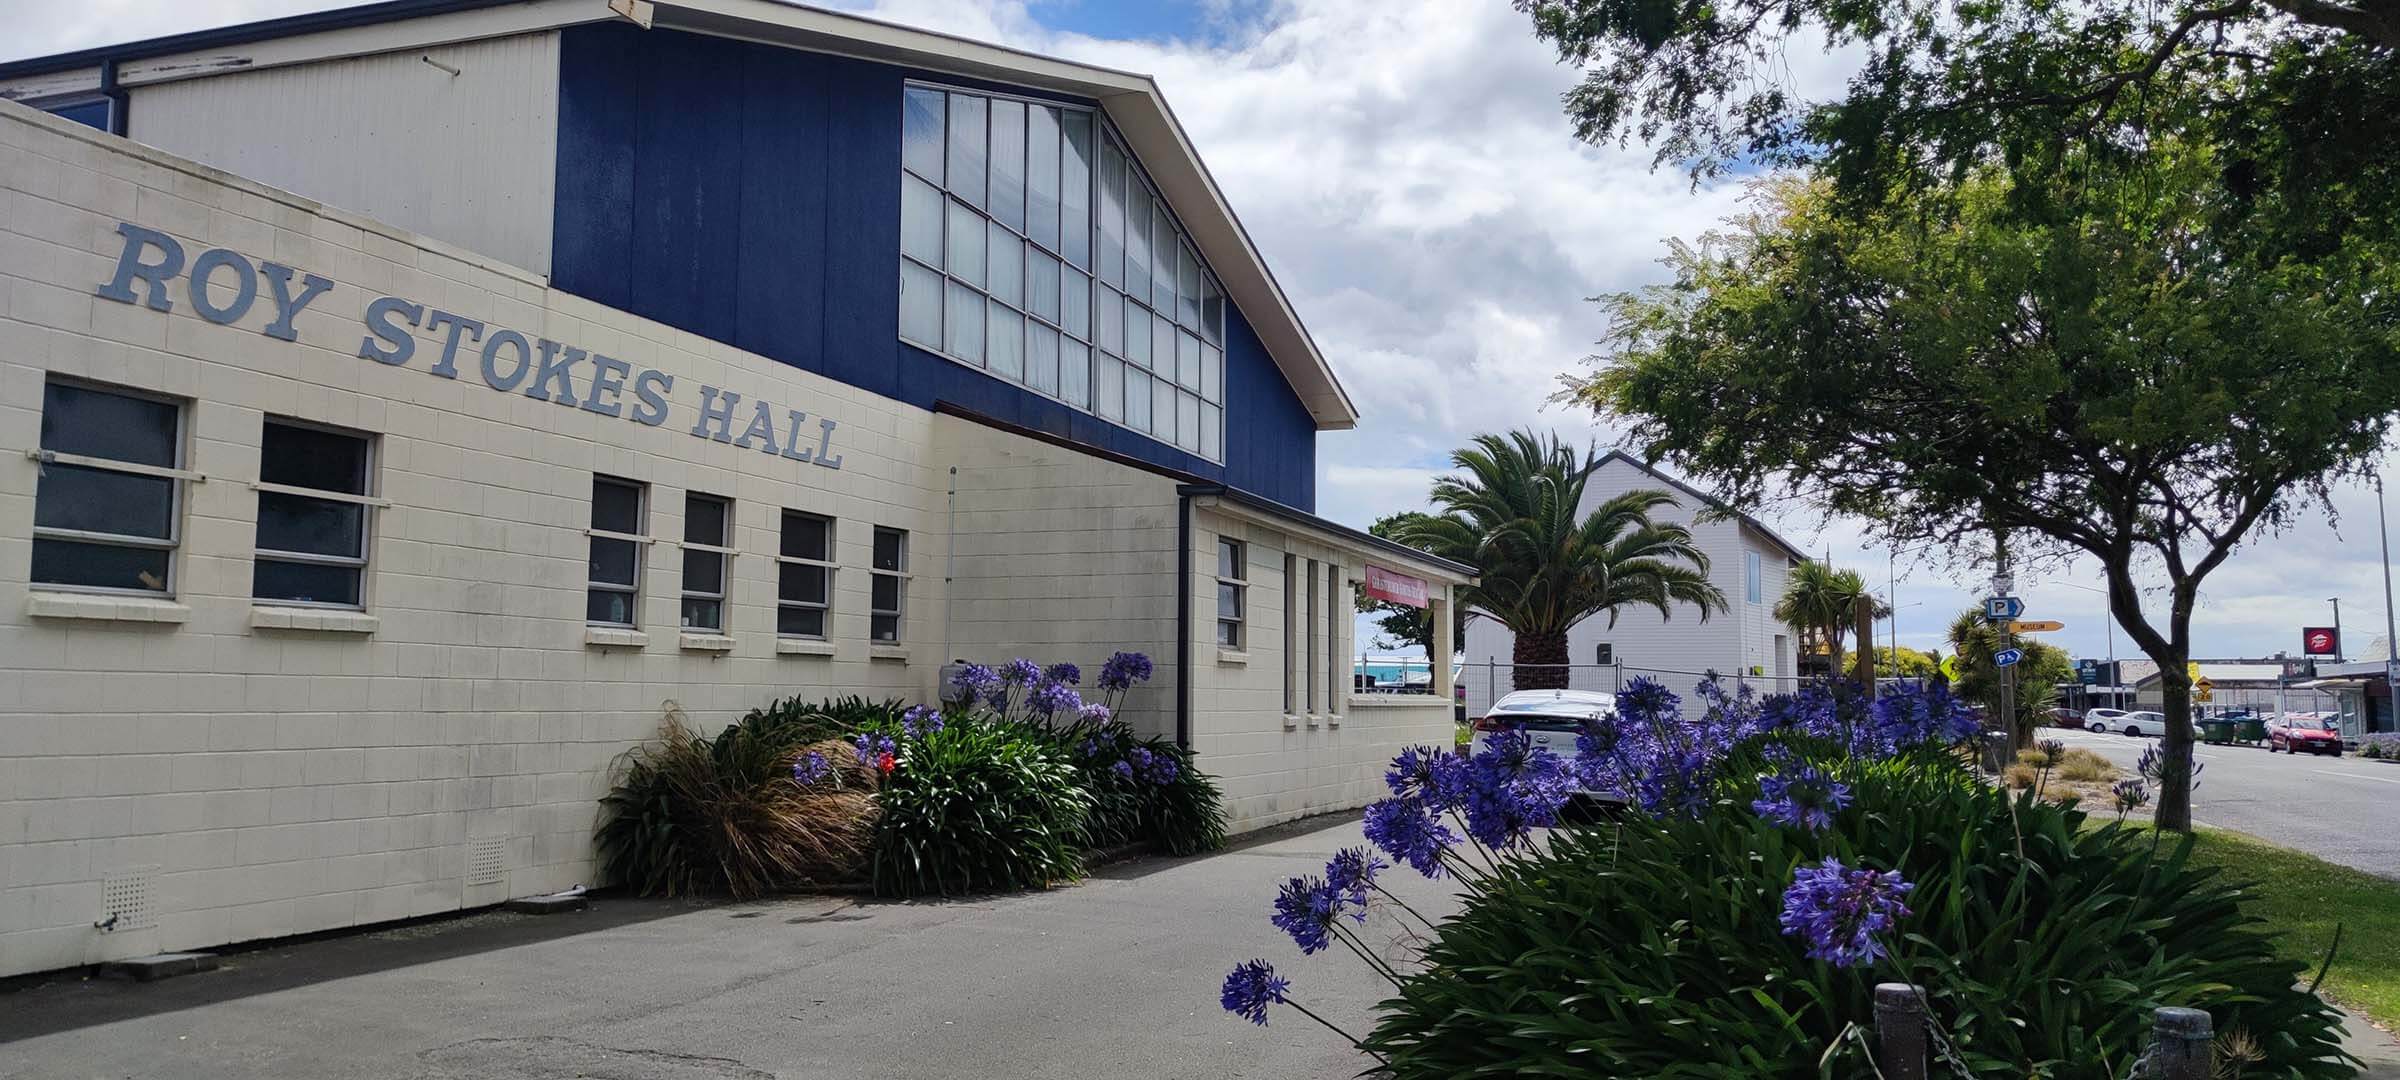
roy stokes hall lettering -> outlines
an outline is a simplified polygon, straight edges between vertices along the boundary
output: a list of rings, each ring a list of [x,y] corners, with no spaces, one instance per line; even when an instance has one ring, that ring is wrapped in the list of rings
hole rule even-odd
[[[361,318],[367,331],[356,347],[356,356],[394,367],[410,365],[421,342],[409,329],[440,335],[441,348],[426,370],[439,378],[458,379],[463,362],[490,388],[653,427],[669,423],[675,376],[544,338],[537,338],[387,294],[367,303]],[[266,337],[296,342],[295,317],[337,286],[331,279],[272,262],[256,262],[224,248],[212,248],[187,261],[184,246],[164,233],[121,221],[115,230],[125,239],[112,279],[95,290],[97,297],[171,312],[167,283],[188,273],[186,295],[195,312],[211,323],[230,324],[244,317],[258,300],[263,277],[275,317],[260,330]],[[843,457],[830,451],[837,422],[820,416],[811,433],[807,414],[753,398],[744,409],[742,395],[703,384],[690,435],[839,470]],[[231,287],[233,296],[219,305],[210,285]]]

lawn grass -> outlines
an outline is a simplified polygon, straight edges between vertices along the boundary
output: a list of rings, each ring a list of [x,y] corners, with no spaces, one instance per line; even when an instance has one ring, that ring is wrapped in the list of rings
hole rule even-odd
[[[2332,943],[2337,922],[2341,927],[2341,945],[2320,992],[2387,1027],[2400,1027],[2400,883],[2236,833],[2202,828],[2192,856],[2196,862],[2224,867],[2230,880],[2247,884],[2245,909],[2278,929],[2279,950],[2289,958],[2306,962],[2312,978]]]

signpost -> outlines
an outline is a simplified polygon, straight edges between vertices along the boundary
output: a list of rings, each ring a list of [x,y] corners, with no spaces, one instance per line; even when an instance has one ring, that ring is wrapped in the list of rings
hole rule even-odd
[[[2023,658],[2023,651],[2016,648],[2006,648],[1993,653],[1993,661],[1996,667],[2005,668],[2013,666],[2021,662]]]
[[[1984,604],[1986,621],[1996,623],[2003,623],[2013,621],[2024,612],[2024,603],[2022,599],[2014,596],[1996,595],[1985,599]]]
[[[2020,620],[2009,622],[2009,632],[2018,634],[2027,633],[2063,631],[2064,623],[2056,620]]]

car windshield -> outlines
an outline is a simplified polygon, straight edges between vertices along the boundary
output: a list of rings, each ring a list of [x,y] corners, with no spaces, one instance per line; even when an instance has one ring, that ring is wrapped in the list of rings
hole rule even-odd
[[[2328,721],[2316,718],[2295,718],[2289,721],[2289,726],[2296,729],[2315,731],[2332,731],[2333,727]]]

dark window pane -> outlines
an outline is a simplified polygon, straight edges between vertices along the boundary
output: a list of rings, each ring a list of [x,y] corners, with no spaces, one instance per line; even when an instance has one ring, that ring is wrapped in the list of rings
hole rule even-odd
[[[827,554],[830,522],[826,519],[787,511],[783,516],[781,554],[790,557],[830,560]]]
[[[897,530],[877,529],[874,534],[873,551],[873,565],[876,569],[896,571],[904,569],[905,547],[905,533]]]
[[[825,610],[816,608],[783,607],[778,612],[778,633],[784,636],[825,637]]]
[[[1218,552],[1218,568],[1217,573],[1218,577],[1237,578],[1244,577],[1239,542],[1220,540]]]
[[[36,538],[32,543],[31,580],[35,583],[144,590],[165,592],[170,552],[162,549],[135,548]]]
[[[876,614],[871,616],[871,639],[877,641],[898,641],[899,617],[895,614]]]
[[[701,495],[688,495],[684,538],[687,543],[698,543],[716,546],[727,546],[727,520],[729,505],[725,500]]]
[[[256,544],[262,551],[282,551],[348,557],[362,556],[364,506],[272,492],[260,492]]]
[[[618,482],[596,479],[594,484],[592,528],[638,536],[641,532],[641,489],[637,486]]]
[[[1240,644],[1239,635],[1239,623],[1230,621],[1220,620],[1217,624],[1216,644],[1222,647],[1231,648],[1238,648]]]
[[[1242,591],[1239,586],[1220,582],[1217,587],[1217,608],[1219,616],[1227,618],[1241,618]]]
[[[587,621],[629,625],[634,623],[634,593],[628,592],[593,590],[588,594],[587,609]]]
[[[904,133],[903,158],[904,166],[939,184],[943,174],[945,96],[941,91],[910,87],[904,94]]]
[[[779,600],[822,604],[827,602],[827,581],[828,573],[827,568],[786,563],[779,566]]]
[[[261,599],[355,605],[359,602],[360,568],[259,559],[254,566],[254,597]]]
[[[685,598],[682,602],[682,627],[715,631],[722,629],[722,603],[716,600]]]
[[[176,441],[178,406],[155,400],[52,382],[46,385],[40,432],[40,446],[45,449],[161,467],[177,466]]]
[[[683,553],[683,588],[685,592],[717,594],[723,592],[723,555],[719,553],[686,549]]]
[[[637,550],[634,542],[594,536],[591,540],[589,581],[631,586],[636,582]]]
[[[163,539],[171,533],[174,480],[55,464],[40,465],[35,512],[37,526]]]
[[[269,422],[263,426],[260,477],[263,482],[364,495],[368,453],[366,439],[314,429]]]
[[[871,589],[871,610],[884,611],[897,610],[900,602],[900,578],[884,575],[877,575],[872,578]]]
[[[980,207],[985,201],[986,99],[953,93],[949,98],[950,111],[948,128],[946,189]]]

